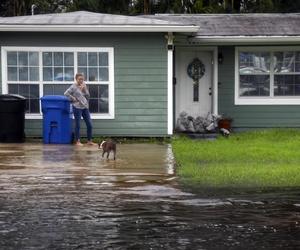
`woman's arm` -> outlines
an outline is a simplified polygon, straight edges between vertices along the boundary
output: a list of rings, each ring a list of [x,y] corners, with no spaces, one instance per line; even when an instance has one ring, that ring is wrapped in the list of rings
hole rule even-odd
[[[75,102],[77,99],[73,96],[74,92],[73,85],[69,87],[64,93],[65,96],[68,97],[71,102]]]

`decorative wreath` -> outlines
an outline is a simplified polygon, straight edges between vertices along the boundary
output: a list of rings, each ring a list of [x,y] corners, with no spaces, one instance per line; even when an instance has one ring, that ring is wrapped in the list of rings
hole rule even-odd
[[[198,84],[200,79],[202,78],[205,73],[205,67],[203,63],[197,58],[196,58],[188,65],[187,69],[187,73],[189,77],[193,79],[195,84]]]

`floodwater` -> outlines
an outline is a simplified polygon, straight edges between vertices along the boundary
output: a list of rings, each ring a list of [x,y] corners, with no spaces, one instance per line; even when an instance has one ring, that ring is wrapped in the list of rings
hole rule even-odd
[[[24,144],[0,144],[0,249],[165,249],[300,249],[300,189],[264,192],[235,190],[234,192],[226,190],[217,191],[192,188],[184,185],[176,176],[171,148],[167,145],[139,144],[118,144],[117,161],[104,159],[96,146],[75,147],[71,145],[45,145],[38,143],[26,143]]]

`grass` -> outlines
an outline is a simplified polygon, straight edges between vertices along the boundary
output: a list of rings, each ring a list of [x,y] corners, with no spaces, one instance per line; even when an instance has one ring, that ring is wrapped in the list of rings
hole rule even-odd
[[[177,165],[177,173],[186,181],[208,187],[246,187],[251,188],[296,187],[300,187],[300,130],[294,129],[271,129],[267,130],[254,131],[232,134],[229,138],[219,137],[215,140],[211,141],[205,140],[194,140],[184,137],[177,137],[172,140],[172,145],[175,158]]]

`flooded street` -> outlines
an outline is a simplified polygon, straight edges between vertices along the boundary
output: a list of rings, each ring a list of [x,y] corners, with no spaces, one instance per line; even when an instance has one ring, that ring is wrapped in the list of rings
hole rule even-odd
[[[0,249],[157,249],[300,249],[300,189],[263,192],[243,192],[239,190],[235,192],[195,189],[184,186],[176,176],[171,148],[167,145],[141,144],[119,144],[116,161],[103,159],[97,147],[86,146],[77,148],[70,145],[45,145],[38,143],[26,143],[24,144],[0,144]]]

